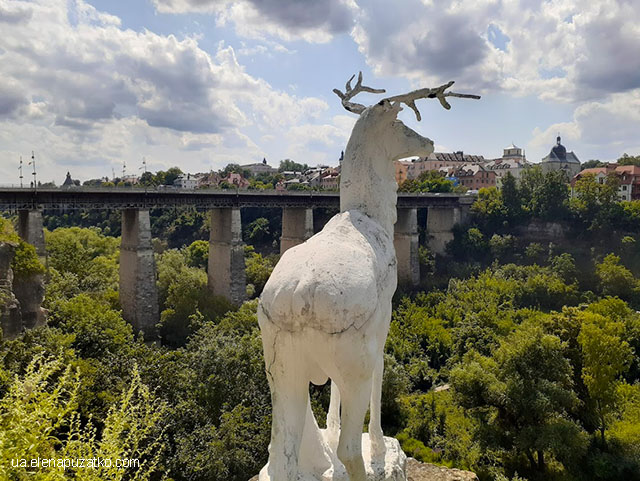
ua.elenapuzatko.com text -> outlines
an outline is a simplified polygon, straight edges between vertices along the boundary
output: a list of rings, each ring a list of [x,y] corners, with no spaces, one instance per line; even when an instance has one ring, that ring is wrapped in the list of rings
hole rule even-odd
[[[48,468],[63,469],[61,470],[72,469],[108,469],[114,467],[118,469],[140,468],[140,463],[138,459],[124,459],[116,458],[116,459],[96,457],[92,458],[38,458],[29,459],[23,458],[15,458],[11,460],[11,467],[16,468]]]

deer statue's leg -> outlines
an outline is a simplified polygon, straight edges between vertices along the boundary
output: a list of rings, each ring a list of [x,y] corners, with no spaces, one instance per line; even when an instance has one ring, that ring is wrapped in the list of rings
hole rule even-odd
[[[350,481],[366,481],[367,479],[362,453],[362,437],[363,425],[370,398],[371,377],[363,381],[353,382],[349,384],[340,386],[341,406],[341,423],[339,441],[337,452],[338,457],[345,467]]]
[[[369,433],[371,444],[372,458],[384,458],[385,447],[381,425],[381,394],[384,365],[384,356],[381,352],[373,373],[370,407]]]
[[[332,379],[331,386],[331,395],[329,409],[327,416],[327,426],[329,446],[335,452],[336,448],[337,450],[340,428],[340,393],[337,385]]]
[[[271,442],[269,446],[268,479],[272,481],[297,481],[298,471],[299,450],[301,445],[309,394],[309,382],[304,364],[295,354],[294,335],[281,333],[278,337],[282,336],[273,347],[277,355],[273,357],[274,361],[267,367],[267,375],[270,385],[273,411],[272,416],[272,423]],[[271,349],[265,347],[265,357],[269,359]]]

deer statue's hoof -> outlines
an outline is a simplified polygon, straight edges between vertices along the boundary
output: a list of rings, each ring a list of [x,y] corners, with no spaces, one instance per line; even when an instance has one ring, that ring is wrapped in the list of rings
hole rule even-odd
[[[407,457],[402,450],[398,441],[394,438],[384,437],[384,447],[377,449],[383,453],[379,457],[375,453],[368,433],[363,433],[362,438],[362,453],[367,477],[367,481],[407,481],[406,472]],[[330,450],[324,453],[317,453],[318,456],[328,456],[331,460],[331,466],[322,472],[302,469],[302,465],[311,466],[321,464],[311,462],[307,460],[301,461],[300,470],[296,481],[350,481],[344,466],[339,460],[336,453]],[[250,481],[284,481],[271,478],[268,473],[268,466],[265,466],[257,477]],[[324,439],[329,433],[324,429],[319,431]],[[328,449],[328,443],[323,442],[324,449]]]

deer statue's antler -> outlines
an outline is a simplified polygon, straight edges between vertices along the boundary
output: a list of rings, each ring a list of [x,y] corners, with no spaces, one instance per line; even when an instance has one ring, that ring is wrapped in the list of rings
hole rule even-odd
[[[436,88],[425,88],[412,91],[408,93],[394,96],[384,99],[390,102],[399,102],[403,103],[409,107],[414,111],[417,120],[421,121],[421,115],[415,103],[416,100],[424,98],[438,98],[442,106],[447,110],[451,108],[450,104],[446,101],[445,97],[453,97],[477,99],[482,98],[478,95],[466,94],[451,92],[444,92],[455,83],[451,81]]]
[[[354,74],[346,84],[345,94],[337,89],[333,89],[333,92],[341,98],[342,104],[346,110],[359,114],[361,114],[366,108],[364,105],[350,102],[349,100],[351,99],[360,92],[379,93],[385,93],[385,89],[376,89],[362,85],[362,72],[360,71],[358,75],[358,79],[355,87],[351,88],[351,82],[355,76]]]
[[[417,120],[421,121],[421,115],[415,103],[416,100],[426,98],[438,98],[442,106],[448,110],[451,106],[444,97],[452,97],[476,99],[480,99],[480,95],[464,94],[453,92],[446,92],[446,90],[454,84],[454,80],[447,83],[435,88],[425,88],[412,91],[408,93],[394,96],[383,99],[383,101],[396,102],[404,103],[414,111]],[[359,72],[357,82],[354,88],[351,87],[351,82],[355,76],[354,74],[346,84],[345,94],[336,88],[332,91],[341,98],[342,104],[346,110],[360,114],[367,108],[363,105],[349,101],[360,92],[380,93],[384,93],[385,89],[376,89],[362,85],[362,72]]]

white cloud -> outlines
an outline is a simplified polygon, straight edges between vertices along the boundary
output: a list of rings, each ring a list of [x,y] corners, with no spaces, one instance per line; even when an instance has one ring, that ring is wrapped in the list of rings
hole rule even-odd
[[[292,124],[316,120],[329,108],[323,100],[294,96],[275,89],[264,80],[247,74],[232,49],[221,44],[214,58],[201,48],[196,38],[159,35],[149,31],[138,32],[123,29],[119,18],[98,11],[81,0],[42,0],[35,2],[0,0],[0,23],[4,32],[0,39],[0,175],[16,177],[11,166],[17,161],[17,153],[37,150],[43,175],[59,175],[58,165],[74,166],[87,175],[110,175],[110,166],[123,160],[135,162],[144,155],[197,169],[198,162],[219,163],[262,154],[262,150],[242,131],[247,128],[286,131]]]
[[[562,136],[563,143],[569,151],[573,149],[582,162],[594,158],[601,160],[615,160],[624,153],[635,154],[640,153],[640,139],[638,135],[638,127],[640,123],[640,88],[631,92],[615,94],[608,100],[588,102],[577,107],[570,122],[555,123],[543,130],[538,128],[534,130],[532,139],[527,148],[538,153],[543,152],[548,153],[557,134]],[[537,161],[541,156],[537,156],[532,159]]]
[[[308,42],[321,43],[329,41],[336,34],[349,32],[352,27],[355,5],[352,0],[327,0],[317,1],[276,0],[152,0],[159,12],[176,14],[194,12],[215,14],[220,25],[232,23],[240,36],[262,39],[271,36],[287,41],[303,39]]]
[[[610,93],[627,91],[640,86],[640,5],[626,0],[603,0],[596,2],[580,2],[576,0],[552,0],[543,2],[536,0],[458,0],[454,2],[406,0],[394,4],[394,15],[388,15],[388,3],[383,0],[362,0],[352,35],[371,67],[380,75],[402,75],[421,85],[440,83],[453,79],[468,89],[479,91],[509,91],[518,95],[536,95],[541,98],[565,101],[592,99]],[[503,38],[498,43],[496,31]]]

